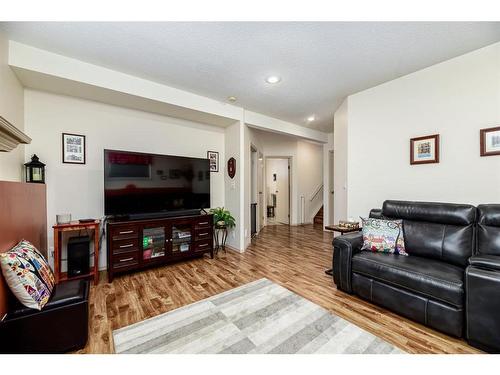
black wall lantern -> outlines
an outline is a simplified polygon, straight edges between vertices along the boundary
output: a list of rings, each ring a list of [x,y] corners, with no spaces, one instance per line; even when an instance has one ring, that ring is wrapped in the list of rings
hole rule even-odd
[[[25,170],[26,182],[31,183],[45,183],[45,164],[39,161],[39,159],[35,153],[31,158],[31,162],[25,164]]]

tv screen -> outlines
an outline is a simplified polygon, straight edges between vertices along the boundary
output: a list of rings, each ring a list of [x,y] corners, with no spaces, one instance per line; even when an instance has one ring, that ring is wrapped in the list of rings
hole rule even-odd
[[[112,150],[104,150],[104,185],[105,215],[130,215],[166,213],[185,210],[206,208],[210,207],[210,172],[208,159],[161,155]]]

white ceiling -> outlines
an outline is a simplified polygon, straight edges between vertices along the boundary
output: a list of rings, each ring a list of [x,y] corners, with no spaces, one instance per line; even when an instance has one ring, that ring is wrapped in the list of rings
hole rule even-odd
[[[172,22],[114,22],[104,23],[9,22],[0,24],[0,28],[13,40],[64,55],[223,101],[230,95],[239,98],[235,104],[250,110],[320,130],[333,131],[333,114],[346,96],[490,44],[500,41],[500,22],[395,22],[287,22],[283,23],[243,22],[184,23]],[[272,73],[281,76],[283,81],[276,85],[269,85],[263,80]],[[318,120],[309,125],[305,119],[313,113]]]

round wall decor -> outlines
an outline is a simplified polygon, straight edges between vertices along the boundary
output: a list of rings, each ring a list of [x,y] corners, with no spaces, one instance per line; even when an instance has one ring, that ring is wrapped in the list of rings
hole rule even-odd
[[[234,178],[234,177],[236,173],[236,161],[232,156],[228,161],[227,165],[228,173],[228,174],[231,179]]]

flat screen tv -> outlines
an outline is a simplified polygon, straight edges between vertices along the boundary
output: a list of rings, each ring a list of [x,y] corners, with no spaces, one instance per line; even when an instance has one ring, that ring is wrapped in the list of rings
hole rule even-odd
[[[210,172],[208,159],[151,154],[113,150],[104,150],[104,199],[106,216],[153,217],[170,216],[174,214],[190,211],[194,211],[210,207]]]

